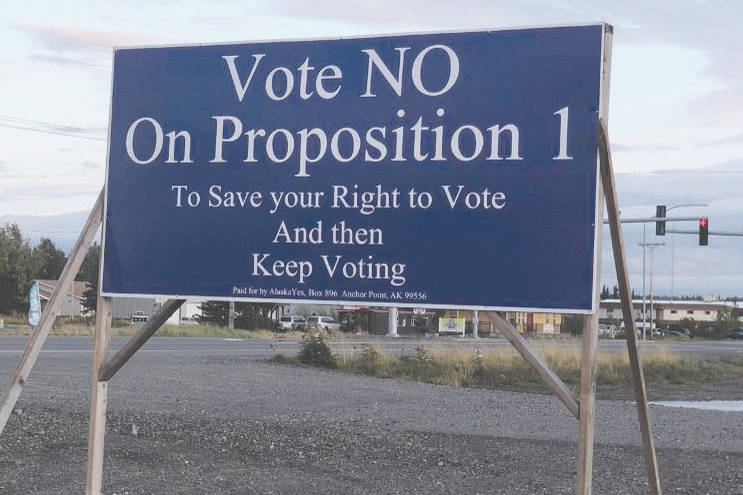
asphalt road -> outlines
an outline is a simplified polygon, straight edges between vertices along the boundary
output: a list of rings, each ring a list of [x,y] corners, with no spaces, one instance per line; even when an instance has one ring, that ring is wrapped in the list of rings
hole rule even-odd
[[[154,337],[138,352],[151,353],[211,353],[229,355],[260,356],[269,356],[276,352],[294,353],[298,348],[298,341],[290,339],[233,339]],[[378,337],[380,338],[354,338],[344,341],[335,341],[331,344],[336,350],[357,348],[367,344],[374,344],[392,352],[408,352],[421,345],[445,349],[478,348],[482,349],[499,348],[510,348],[510,344],[503,338],[485,338],[477,339],[445,338],[427,339]],[[689,340],[690,341],[640,342],[641,347],[651,348],[659,345],[685,355],[696,356],[708,356],[726,354],[743,355],[743,340],[725,340],[719,341]],[[41,354],[92,353],[93,337],[61,336],[50,336],[47,341]],[[28,336],[0,336],[0,354],[21,354],[28,340]],[[625,341],[599,340],[600,350],[611,351],[623,351],[626,347]],[[580,339],[568,340],[537,340],[536,344],[580,346]],[[114,352],[128,339],[123,337],[113,337],[111,347]]]
[[[104,482],[104,493],[128,494],[233,493],[290,494],[465,493],[542,494],[573,493],[575,478],[577,422],[554,396],[494,390],[465,389],[394,380],[380,380],[342,373],[271,364],[264,357],[278,349],[284,353],[297,345],[292,342],[160,338],[151,340],[110,382]],[[42,494],[81,493],[84,476],[90,381],[90,337],[51,337],[0,442],[0,494]],[[651,407],[665,493],[743,494],[743,413]],[[646,493],[635,406],[628,396],[626,400],[598,400],[594,493],[607,494]],[[0,336],[0,393],[15,366],[27,338]],[[683,352],[742,352],[743,346],[730,341],[671,344],[688,347]],[[383,345],[400,348],[418,343],[399,338]],[[487,345],[505,345],[495,340]]]

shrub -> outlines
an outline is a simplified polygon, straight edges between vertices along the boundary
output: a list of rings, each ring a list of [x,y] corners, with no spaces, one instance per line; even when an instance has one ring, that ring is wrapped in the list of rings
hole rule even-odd
[[[338,366],[337,359],[329,345],[324,335],[319,333],[312,333],[302,336],[300,343],[300,352],[298,357],[300,362],[307,365],[321,367],[335,370]]]
[[[369,375],[373,375],[377,373],[380,368],[382,368],[385,358],[385,357],[381,349],[375,345],[368,345],[363,348],[359,354],[357,362],[355,364],[358,372]]]

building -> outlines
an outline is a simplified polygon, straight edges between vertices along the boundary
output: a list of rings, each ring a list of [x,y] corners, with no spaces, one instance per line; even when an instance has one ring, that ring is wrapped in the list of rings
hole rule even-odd
[[[563,321],[562,314],[550,313],[507,312],[506,319],[513,324],[516,329],[522,333],[555,334],[560,334]]]
[[[696,322],[713,322],[723,319],[730,318],[731,312],[737,309],[734,303],[729,301],[703,301],[681,300],[661,300],[653,300],[652,320],[660,325],[677,323],[685,319],[692,319]],[[599,318],[621,320],[622,316],[621,303],[620,299],[605,299],[600,302]],[[636,321],[642,321],[642,300],[636,299],[633,302],[633,313]],[[651,317],[650,300],[646,299],[646,316],[649,321]]]
[[[160,307],[155,298],[141,298],[114,297],[112,301],[112,311],[114,319],[130,319],[132,314],[140,311],[150,316]],[[60,307],[59,316],[71,318],[93,316],[93,314],[85,311],[83,304],[84,300],[84,294],[87,289],[87,283],[83,281],[74,281],[70,291],[63,298]],[[50,280],[36,279],[39,286],[39,295],[42,313],[57,286],[58,280]]]
[[[440,316],[447,318],[465,318],[465,333],[472,333],[474,311],[470,310],[444,310],[440,312]],[[491,335],[497,331],[493,323],[489,317],[487,311],[478,311],[478,335]]]
[[[199,306],[206,300],[202,300],[186,300],[168,321],[169,324],[193,323],[197,323],[200,316],[202,316],[202,312]]]
[[[87,288],[87,283],[80,281],[74,281],[70,291],[63,297],[61,302],[59,316],[68,317],[77,317],[88,316],[83,307],[84,293]],[[42,312],[44,311],[50,299],[57,284],[57,280],[51,280],[37,279],[32,282],[38,282],[39,292],[39,296]]]

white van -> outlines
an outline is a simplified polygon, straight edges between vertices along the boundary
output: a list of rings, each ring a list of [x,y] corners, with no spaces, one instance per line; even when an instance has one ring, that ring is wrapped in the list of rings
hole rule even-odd
[[[293,330],[297,328],[297,326],[305,326],[306,320],[303,316],[295,315],[285,315],[280,318],[279,323],[279,329],[283,331],[288,331]]]
[[[340,330],[340,323],[333,318],[328,316],[310,316],[307,319],[306,329],[310,330],[314,330],[335,331]]]

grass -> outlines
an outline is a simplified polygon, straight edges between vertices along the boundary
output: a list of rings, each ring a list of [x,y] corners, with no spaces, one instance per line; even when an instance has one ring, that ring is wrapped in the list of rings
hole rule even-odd
[[[199,325],[169,325],[165,324],[158,330],[155,336],[168,337],[223,338],[256,339],[299,339],[302,334],[298,332],[277,333],[266,330],[245,330],[237,329],[231,330],[226,327]],[[68,323],[59,321],[54,324],[49,334],[54,335],[77,336],[93,336],[96,328],[91,324]],[[140,326],[127,325],[114,325],[110,333],[115,336],[130,336],[136,333]],[[31,330],[27,327],[14,329],[4,328],[5,333],[29,334]]]
[[[420,347],[414,353],[402,354],[385,353],[378,346],[366,346],[360,350],[343,353],[337,357],[337,368],[343,371],[382,378],[395,378],[443,385],[469,387],[500,388],[519,390],[547,390],[536,372],[513,350],[474,351],[470,350],[450,351]],[[699,383],[726,379],[743,378],[743,359],[729,359],[724,363],[684,357],[662,346],[643,350],[642,356],[646,381],[650,383]],[[534,346],[557,374],[573,389],[577,391],[580,381],[580,350],[578,346],[555,345]],[[632,383],[626,351],[620,352],[599,352],[597,360],[597,385],[623,385]],[[298,358],[277,355],[273,360],[283,363],[299,363]]]

